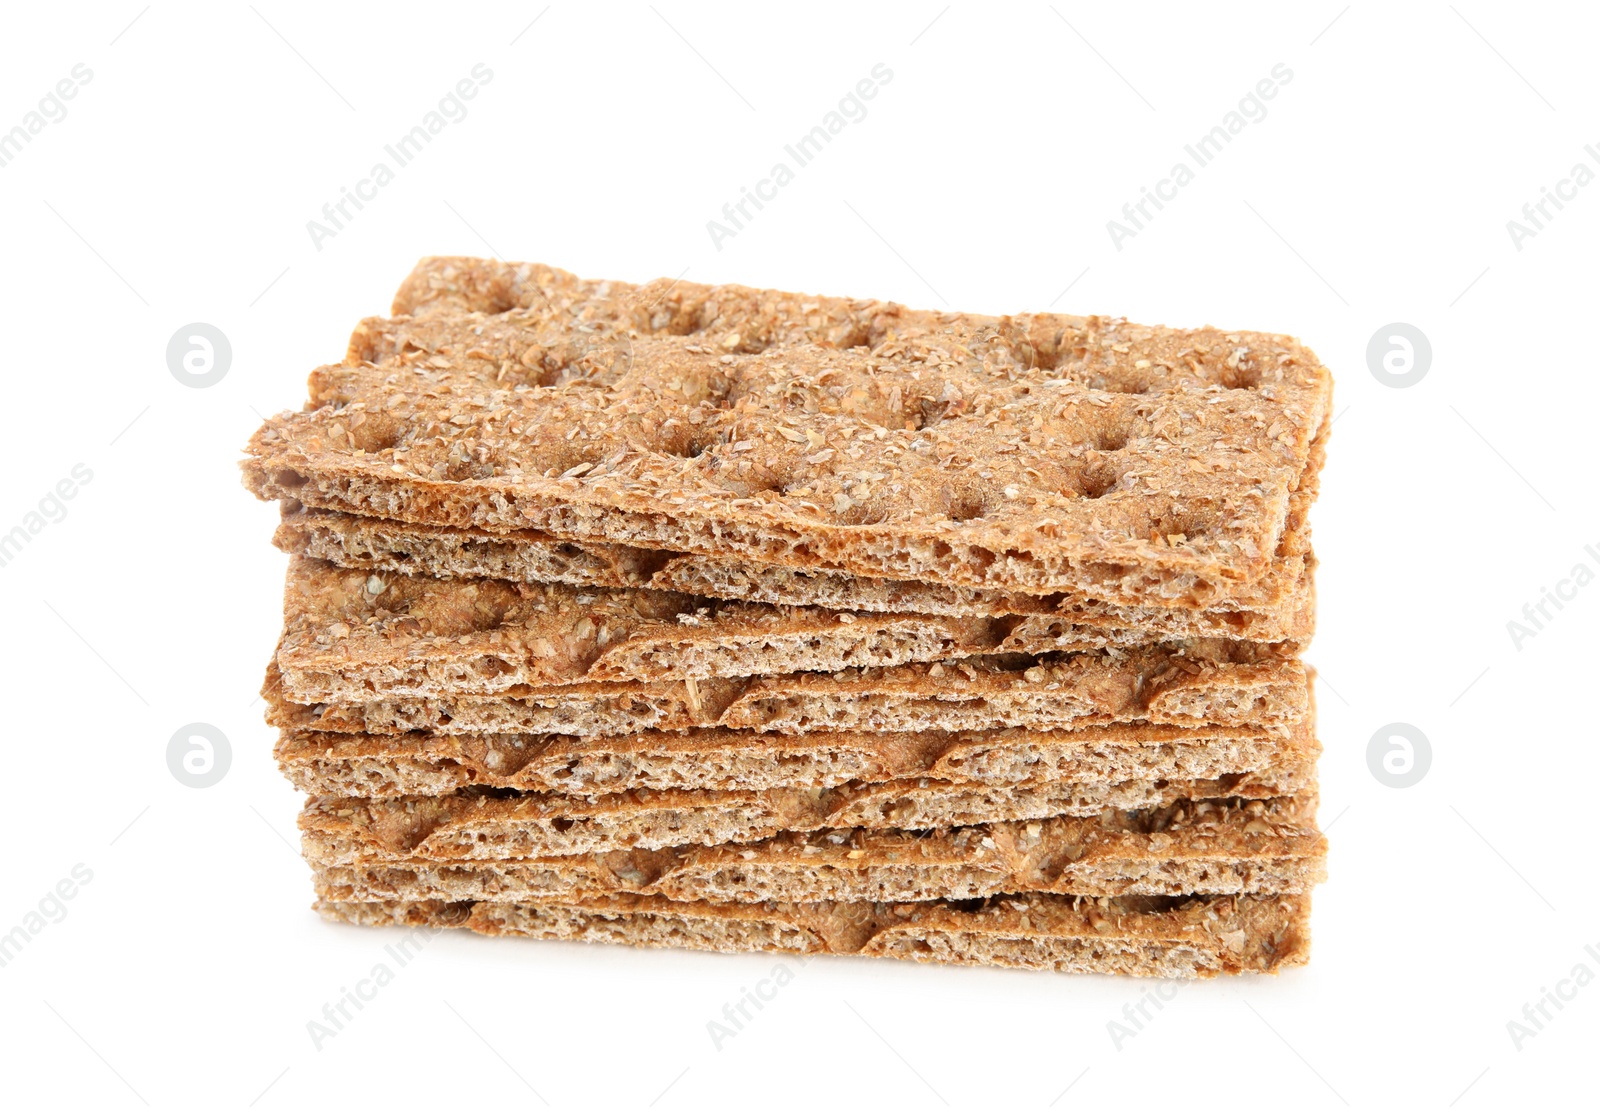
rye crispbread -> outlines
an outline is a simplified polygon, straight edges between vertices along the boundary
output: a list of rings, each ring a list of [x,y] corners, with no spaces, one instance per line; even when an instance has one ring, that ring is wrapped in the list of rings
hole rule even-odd
[[[393,355],[378,364],[324,368],[312,376],[310,410],[271,418],[250,443],[245,482],[261,497],[437,525],[541,530],[557,536],[739,557],[788,566],[987,587],[1049,591],[1128,573],[1213,581],[1255,581],[1268,570],[1328,411],[1330,379],[1316,358],[1286,336],[1137,327],[1118,320],[1042,315],[1001,319],[905,311],[897,306],[679,283],[585,285],[549,268],[452,261],[422,266],[447,286],[456,267],[479,273],[467,283],[504,292],[493,317],[435,312],[392,328]]]
[[[731,603],[650,589],[606,589],[487,580],[461,581],[345,569],[307,558],[292,558],[286,578],[283,633],[276,658],[286,693],[300,703],[360,702],[377,693],[386,697],[484,695],[580,683],[732,678],[885,666],[1003,653],[1042,654],[1146,646],[1158,638],[1141,629],[995,618],[853,613],[752,603]],[[1302,641],[1271,643],[1278,657],[1297,652]],[[1309,605],[1298,634],[1309,636]]]
[[[1015,726],[1063,730],[1123,723],[1182,726],[1257,726],[1287,735],[1308,710],[1306,669],[1297,658],[1282,659],[1251,644],[1197,641],[1173,645],[1041,657],[973,657],[954,662],[766,677],[673,682],[579,683],[536,689],[513,689],[495,696],[375,697],[361,703],[297,703],[283,689],[276,663],[270,664],[263,690],[269,724],[289,729],[376,733],[406,732],[620,734],[711,726],[783,733],[829,730],[903,731],[988,729]]]
[[[661,897],[614,895],[583,902],[316,902],[324,918],[352,924],[434,930],[461,926],[482,934],[717,951],[858,955],[1063,972],[1189,978],[1244,973],[1271,973],[1307,962],[1309,954],[1309,896],[1302,894],[1277,896],[1078,898],[1048,895],[992,897],[978,904],[945,902],[911,903],[728,904],[671,901]]]
[[[460,862],[358,857],[352,862],[341,846],[337,865],[310,856],[319,897],[332,900],[523,901],[580,898],[622,892],[721,902],[912,901],[973,899],[1007,893],[1046,892],[1090,896],[1305,893],[1325,876],[1326,841],[1315,828],[1315,796],[1264,800],[1183,801],[1168,807],[1141,811],[1108,810],[1094,816],[925,831],[834,829],[783,835],[749,844],[643,850],[629,848],[571,856]]]
[[[1178,780],[1213,779],[1317,759],[1321,747],[1312,737],[1309,714],[1287,736],[1248,727],[1183,728],[1122,725],[1063,732],[1013,728],[995,731],[890,733],[834,732],[776,735],[713,728],[676,732],[648,732],[620,737],[522,734],[435,734],[375,735],[312,731],[282,731],[274,755],[286,777],[307,795],[363,796],[444,795],[469,786],[595,796],[644,789],[762,790],[776,788],[833,788],[852,782],[870,783],[911,777],[1000,785],[1046,780],[1086,782],[1148,778]]]
[[[1097,815],[1110,808],[1133,810],[1163,807],[1182,801],[1230,797],[1262,799],[1303,794],[1315,783],[1315,765],[1305,762],[1211,780],[1094,782],[1047,781],[1001,786],[910,780],[822,789],[775,789],[758,792],[653,790],[593,797],[558,794],[519,794],[470,789],[447,796],[384,798],[321,797],[308,800],[299,818],[305,854],[327,865],[409,857],[443,861],[544,857],[603,852],[620,848],[663,849],[676,846],[755,842],[783,833],[850,827],[921,830],[1020,820]]]
[[[961,617],[1011,617],[1019,639],[1047,636],[1054,626],[1125,627],[1146,631],[1151,639],[1218,636],[1269,642],[1307,639],[1314,614],[1312,593],[1314,558],[1309,552],[1281,561],[1265,577],[1201,608],[1161,606],[1158,599],[1127,605],[1086,598],[1073,592],[1044,595],[871,578],[606,544],[565,541],[531,531],[496,534],[480,530],[433,527],[287,505],[273,542],[285,552],[354,569],[462,580],[482,579],[588,587],[645,588],[702,597],[846,611]]]

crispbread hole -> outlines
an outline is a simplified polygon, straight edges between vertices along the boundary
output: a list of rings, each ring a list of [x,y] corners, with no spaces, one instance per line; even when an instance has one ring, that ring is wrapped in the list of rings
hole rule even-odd
[[[939,511],[952,521],[962,522],[984,517],[998,503],[997,492],[969,481],[957,481],[942,487],[939,498]]]

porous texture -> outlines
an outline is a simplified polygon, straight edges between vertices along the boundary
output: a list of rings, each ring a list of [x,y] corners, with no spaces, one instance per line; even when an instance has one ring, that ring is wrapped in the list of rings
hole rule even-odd
[[[653,789],[765,790],[775,788],[834,788],[852,781],[868,783],[911,777],[1004,785],[1033,781],[1095,782],[1137,779],[1198,780],[1259,771],[1275,765],[1314,761],[1321,748],[1312,737],[1308,715],[1286,736],[1244,727],[1195,729],[1123,725],[1064,732],[1010,728],[999,731],[886,733],[842,732],[772,735],[715,728],[675,732],[648,732],[618,737],[524,734],[474,735],[440,734],[370,735],[315,731],[283,731],[274,752],[280,768],[295,786],[309,795],[363,796],[444,795],[468,787],[594,795]]]
[[[922,830],[1018,820],[1097,815],[1108,809],[1145,809],[1226,796],[1260,799],[1303,794],[1315,783],[1314,766],[1303,764],[1204,781],[1044,782],[1002,787],[908,781],[820,790],[771,789],[763,792],[649,791],[594,797],[553,794],[507,794],[471,789],[446,797],[400,797],[380,799],[325,797],[309,800],[299,819],[306,857],[330,865],[414,858],[438,861],[489,860],[601,853],[624,848],[652,850],[681,846],[756,842],[783,833],[846,827]]]
[[[1325,841],[1314,826],[1314,796],[1265,800],[1184,801],[1166,808],[1141,811],[1108,810],[1094,817],[996,824],[927,832],[830,829],[812,833],[789,833],[747,845],[600,852],[576,856],[445,863],[420,859],[357,859],[347,864],[326,864],[312,858],[318,895],[329,900],[519,901],[589,897],[615,892],[663,895],[672,899],[751,903],[767,901],[913,901],[974,899],[1003,893],[1048,892],[1093,896],[1306,892],[1325,875]]]
[[[458,579],[488,579],[583,586],[650,588],[696,596],[848,611],[966,617],[1023,616],[1035,630],[1056,622],[1078,626],[1138,628],[1157,638],[1221,636],[1268,642],[1308,639],[1311,633],[1313,556],[1308,551],[1278,560],[1265,576],[1201,607],[1166,606],[1159,598],[1119,604],[1070,591],[1044,595],[866,577],[617,545],[568,541],[529,531],[495,534],[482,530],[433,527],[285,504],[273,542],[283,551],[355,569]]]
[[[292,554],[283,635],[264,690],[284,772],[312,795],[299,821],[324,915],[353,922],[727,951],[854,954],[1067,971],[1179,976],[1275,970],[1306,961],[1309,890],[1326,875],[1326,841],[1316,827],[1314,714],[1301,653],[1314,627],[1313,557],[1308,522],[1330,429],[1328,372],[1290,337],[1046,315],[991,318],[734,287],[588,282],[539,265],[439,258],[418,264],[387,318],[362,322],[343,363],[313,373],[306,409],[269,419],[248,447],[246,486],[285,508],[276,543]]]
[[[1307,711],[1306,672],[1298,658],[1283,659],[1245,643],[1195,642],[1124,651],[1112,650],[1069,655],[976,657],[953,662],[736,679],[645,683],[578,683],[535,690],[513,688],[498,696],[382,697],[346,704],[296,702],[285,693],[275,664],[270,666],[263,690],[271,725],[292,729],[376,733],[419,731],[612,735],[713,726],[790,734],[820,730],[897,731],[985,729],[1014,726],[1064,730],[1133,722],[1187,727],[1255,725],[1286,736]]]
[[[1216,582],[1258,580],[1269,569],[1329,410],[1330,378],[1316,358],[1288,337],[1256,333],[1150,328],[1112,319],[1038,315],[997,318],[909,311],[894,305],[682,283],[584,283],[552,268],[465,260],[423,263],[426,284],[497,291],[489,301],[435,299],[413,320],[371,324],[353,345],[362,360],[314,373],[308,410],[274,416],[249,442],[245,482],[259,497],[441,526],[539,530],[560,537],[741,557],[771,564],[1012,590],[1051,591],[1134,578],[1151,585],[1186,578],[1199,594]]]
[[[1189,978],[1245,973],[1271,973],[1307,962],[1309,950],[1309,896],[1264,896],[1089,898],[1045,895],[997,897],[980,902],[757,904],[671,901],[661,897],[614,895],[581,902],[350,902],[319,900],[316,907],[329,920],[366,925],[432,929],[463,926],[484,934],[733,952],[768,951],[802,954],[845,954],[1065,972]]]
[[[359,702],[372,697],[486,695],[593,681],[656,681],[725,678],[887,666],[998,653],[1041,654],[1148,645],[1155,636],[1138,628],[1078,625],[1058,619],[958,617],[846,612],[745,602],[732,603],[652,589],[611,589],[487,580],[445,580],[394,573],[366,573],[299,556],[290,561],[285,591],[284,628],[276,659],[286,694],[300,703]],[[1297,645],[1274,644],[1276,653],[1293,653]]]

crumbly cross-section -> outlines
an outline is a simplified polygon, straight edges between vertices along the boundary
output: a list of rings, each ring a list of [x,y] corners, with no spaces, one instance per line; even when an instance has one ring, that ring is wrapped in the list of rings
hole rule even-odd
[[[1031,654],[1143,646],[1156,639],[1145,629],[1023,619],[856,613],[745,602],[731,603],[651,589],[613,589],[366,573],[302,557],[290,561],[285,592],[284,629],[276,658],[286,693],[300,702],[358,702],[376,693],[386,697],[486,695],[592,681],[618,682],[724,678],[886,666],[1008,652]],[[1299,643],[1273,643],[1279,652],[1293,652]]]
[[[339,865],[312,859],[319,897],[335,900],[519,901],[589,897],[614,892],[663,895],[672,899],[756,903],[764,901],[912,901],[973,899],[1006,893],[1043,892],[1098,896],[1305,892],[1324,878],[1326,845],[1314,823],[1315,796],[1253,800],[1183,801],[1164,808],[930,831],[839,829],[783,834],[757,843],[649,850],[627,849],[570,856],[459,862],[349,856],[350,847],[338,846]]]
[[[1017,639],[1045,636],[1055,627],[1136,628],[1158,638],[1220,636],[1268,642],[1308,639],[1313,618],[1312,581],[1314,559],[1308,551],[1279,561],[1264,577],[1200,608],[1161,605],[1160,599],[1118,604],[1071,593],[1044,595],[871,578],[609,544],[566,541],[532,531],[499,533],[404,523],[288,504],[273,541],[283,551],[357,570],[420,575],[455,580],[489,579],[516,582],[618,588],[648,588],[693,596],[872,613],[1018,618]]]
[[[361,703],[297,703],[284,692],[276,664],[270,665],[263,691],[271,725],[292,729],[374,733],[406,732],[619,734],[713,726],[790,734],[821,730],[903,731],[988,729],[1015,726],[1062,730],[1129,722],[1189,727],[1251,725],[1287,735],[1307,711],[1306,670],[1298,658],[1280,658],[1249,643],[1196,642],[1045,657],[974,657],[953,662],[736,679],[670,682],[580,683],[536,689],[514,688],[497,696],[375,697]]]
[[[834,788],[853,781],[867,783],[912,777],[1002,785],[1045,780],[1088,782],[1143,778],[1177,780],[1212,779],[1315,759],[1321,748],[1312,736],[1309,714],[1287,736],[1249,727],[1184,728],[1122,725],[1067,731],[1011,729],[962,732],[928,731],[904,733],[830,732],[778,735],[714,728],[608,737],[528,734],[436,734],[374,735],[316,731],[283,731],[274,752],[281,770],[296,787],[312,796],[444,795],[469,787],[595,795],[651,789],[763,790],[777,788]]]
[[[758,904],[671,901],[661,897],[614,895],[586,901],[525,903],[421,901],[351,902],[320,900],[315,907],[329,920],[363,925],[429,929],[464,926],[482,934],[730,952],[768,951],[795,954],[844,954],[1064,972],[1195,978],[1244,973],[1272,973],[1307,962],[1310,952],[1308,895],[1263,896],[1089,898],[1046,895],[991,897],[975,907],[969,902]]]
[[[245,482],[261,497],[433,525],[539,530],[563,537],[750,558],[764,563],[985,587],[1051,591],[1139,569],[1156,580],[1179,575],[1202,581],[1255,581],[1268,570],[1328,411],[1331,379],[1316,358],[1288,337],[1257,333],[1152,328],[1110,319],[1043,315],[989,318],[729,287],[605,284],[580,289],[549,269],[465,263],[500,272],[511,300],[495,315],[433,312],[399,326],[406,337],[375,363],[323,368],[312,376],[310,409],[271,418],[249,443]],[[552,370],[545,335],[566,345]],[[846,315],[855,324],[845,333],[820,324]]]
[[[443,797],[352,798],[325,797],[309,800],[299,819],[306,856],[328,865],[413,858],[443,861],[525,858],[600,853],[621,848],[662,849],[676,846],[758,842],[781,833],[851,827],[918,830],[1066,816],[1098,815],[1107,809],[1163,808],[1178,801],[1236,796],[1251,799],[1298,795],[1315,783],[1314,766],[1306,763],[1209,780],[1184,781],[1136,780],[1112,783],[1035,782],[1002,787],[923,781],[898,781],[825,790],[777,789],[762,792],[650,791],[595,797],[548,794],[496,794],[474,789]]]

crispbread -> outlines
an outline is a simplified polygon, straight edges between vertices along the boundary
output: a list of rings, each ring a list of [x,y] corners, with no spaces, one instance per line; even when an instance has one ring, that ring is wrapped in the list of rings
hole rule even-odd
[[[1145,646],[1158,639],[1147,630],[1046,620],[882,614],[863,614],[745,602],[731,603],[651,589],[609,589],[487,580],[449,581],[395,573],[371,574],[305,558],[292,558],[286,579],[283,633],[276,658],[286,693],[299,702],[358,702],[377,694],[390,698],[495,694],[579,683],[729,678],[887,666],[1001,653],[1041,654]],[[1298,651],[1299,641],[1272,645],[1279,656]]]
[[[1305,892],[1324,878],[1326,843],[1314,825],[1315,796],[1293,798],[1180,802],[1166,808],[922,832],[837,829],[785,834],[750,844],[662,849],[623,849],[572,856],[458,862],[337,856],[348,864],[328,864],[311,855],[318,895],[331,900],[523,901],[578,898],[621,892],[720,902],[911,901],[972,899],[1007,893],[1046,892],[1090,896]]]
[[[1297,658],[1281,659],[1250,644],[1198,640],[1182,644],[1044,657],[974,657],[955,662],[738,679],[670,682],[578,683],[537,689],[513,689],[495,696],[375,697],[363,703],[297,703],[284,692],[276,663],[270,664],[263,690],[269,724],[288,729],[378,733],[408,732],[617,734],[711,726],[784,733],[829,730],[902,731],[983,729],[1016,726],[1064,730],[1131,722],[1181,726],[1257,726],[1287,735],[1308,709],[1305,668]]]
[[[752,603],[728,603],[650,589],[608,589],[486,580],[450,581],[392,573],[375,575],[304,558],[292,558],[286,582],[284,630],[277,657],[286,693],[301,702],[351,702],[379,693],[386,696],[477,695],[590,681],[708,679],[957,658],[998,651],[1008,642],[1008,625],[993,619],[850,613]],[[1137,630],[1098,631],[1078,627],[1078,649],[1148,641]],[[1052,649],[1039,637],[1029,649]]]
[[[1015,728],[994,731],[890,733],[832,732],[774,735],[716,728],[607,737],[513,734],[439,734],[373,735],[312,731],[282,731],[274,754],[287,779],[309,795],[369,796],[444,795],[469,786],[591,795],[653,789],[763,790],[773,788],[834,788],[852,781],[867,783],[912,777],[1000,785],[1042,780],[1119,781],[1135,778],[1212,779],[1315,758],[1320,751],[1306,716],[1288,737],[1253,728],[1188,728],[1123,725],[1067,731],[1039,731]]]
[[[532,531],[505,533],[417,525],[287,504],[273,542],[283,551],[355,569],[470,580],[485,579],[616,588],[645,588],[713,598],[852,611],[962,617],[1023,616],[1023,628],[1043,631],[1052,623],[1137,628],[1156,638],[1222,636],[1259,641],[1305,640],[1311,631],[1313,558],[1308,551],[1282,560],[1262,578],[1200,608],[1162,606],[1157,599],[1128,604],[1086,598],[1076,592],[1047,595],[870,578],[609,544],[565,541]]]
[[[328,797],[309,799],[299,818],[306,855],[325,864],[416,858],[443,861],[541,857],[599,853],[625,847],[651,850],[686,845],[756,842],[778,834],[844,827],[918,830],[1066,816],[1098,815],[1109,808],[1129,810],[1164,807],[1180,801],[1228,797],[1259,799],[1302,794],[1315,783],[1314,765],[1306,762],[1212,780],[1172,781],[1150,779],[1080,783],[1053,781],[995,786],[905,780],[824,790],[778,789],[755,792],[668,790],[590,797],[555,794],[504,794],[471,789],[443,797],[350,798]]]
[[[919,904],[718,904],[616,894],[584,902],[500,903],[317,901],[316,908],[329,920],[365,925],[422,928],[466,927],[483,934],[731,952],[772,951],[796,954],[847,954],[1064,972],[1188,978],[1243,973],[1271,973],[1307,962],[1309,955],[1309,896],[1303,895],[1087,899],[1047,895],[991,898],[978,904],[942,902]]]
[[[497,316],[434,314],[396,325],[395,354],[380,364],[326,368],[312,375],[312,411],[273,417],[251,441],[245,481],[258,496],[435,525],[541,530],[563,537],[750,558],[765,563],[995,588],[1051,591],[1137,570],[1146,577],[1248,582],[1267,572],[1328,411],[1329,377],[1315,358],[1286,336],[1145,328],[1116,320],[1045,315],[995,319],[727,287],[607,284],[585,288],[549,269],[466,261],[511,298]],[[553,328],[565,346],[552,370],[543,337]],[[449,277],[450,261],[429,273]]]

